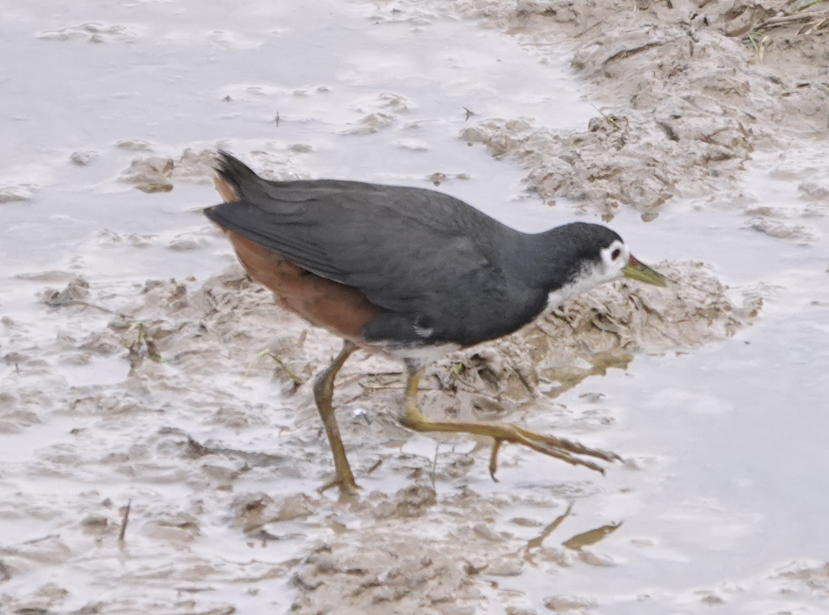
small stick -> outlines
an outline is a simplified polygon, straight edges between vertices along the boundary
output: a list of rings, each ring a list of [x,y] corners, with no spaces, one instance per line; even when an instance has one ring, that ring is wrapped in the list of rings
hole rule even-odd
[[[371,474],[382,465],[383,461],[383,459],[382,458],[377,461],[367,470],[366,474],[370,475]]]
[[[121,524],[118,540],[120,542],[124,542],[125,534],[127,527],[129,518],[129,514],[131,505],[131,500],[129,500],[125,508]]]

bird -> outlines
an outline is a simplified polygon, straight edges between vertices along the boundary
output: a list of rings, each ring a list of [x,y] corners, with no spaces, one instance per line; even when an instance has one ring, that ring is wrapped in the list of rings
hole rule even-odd
[[[552,436],[539,434],[512,423],[433,420],[422,415],[416,403],[419,379],[427,366],[448,353],[506,336],[550,312],[568,298],[603,283],[624,277],[664,287],[667,279],[632,256],[622,238],[607,226],[577,221],[537,233],[523,233],[500,222],[455,197],[429,189],[332,179],[277,181],[264,179],[233,155],[219,149],[215,164],[215,185],[224,202],[204,209],[204,214],[224,231],[246,273],[273,292],[276,304],[343,339],[342,350],[314,380],[313,393],[334,460],[334,478],[320,487],[321,491],[336,486],[343,495],[354,495],[359,488],[346,456],[333,408],[334,380],[340,368],[357,349],[381,352],[403,363],[406,375],[400,424],[414,431],[466,433],[492,437],[489,471],[494,480],[501,443],[518,443],[546,455],[603,472],[603,467],[578,455],[609,461],[619,460],[618,455]]]

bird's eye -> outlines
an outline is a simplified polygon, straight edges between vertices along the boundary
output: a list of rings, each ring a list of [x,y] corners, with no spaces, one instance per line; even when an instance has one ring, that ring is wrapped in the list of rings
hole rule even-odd
[[[621,254],[621,250],[618,248],[613,251],[611,256],[614,261],[619,258],[619,257]]]

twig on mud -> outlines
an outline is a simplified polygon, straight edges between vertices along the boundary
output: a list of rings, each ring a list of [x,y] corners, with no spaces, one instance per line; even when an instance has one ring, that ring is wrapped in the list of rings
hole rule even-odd
[[[799,13],[809,7],[819,3],[825,2],[828,0],[814,0],[805,5],[794,10],[789,14],[769,19],[757,25],[747,36],[751,41],[753,35],[790,25],[803,24],[797,34],[801,34],[810,33],[822,28],[829,22],[829,17],[824,10],[816,12],[806,13]]]
[[[122,315],[107,308],[81,300],[68,300],[54,301],[46,300],[45,303],[50,306],[53,307],[80,306],[93,308],[108,314],[119,315]]]
[[[131,506],[131,500],[129,500],[126,506],[125,506],[119,533],[118,540],[121,543],[123,543],[125,539],[125,534],[127,527],[129,519],[129,515]]]
[[[821,29],[826,26],[829,22],[829,14],[820,21],[815,20],[803,26],[798,32],[798,34],[810,34],[815,31]]]
[[[373,391],[376,390],[401,390],[405,389],[405,385],[401,383],[390,384],[386,385],[375,385],[358,382],[358,385],[365,390]],[[419,388],[419,390],[428,390],[423,388]]]
[[[622,127],[617,123],[613,117],[607,115],[600,109],[591,103],[595,110],[601,114],[603,118],[616,128],[616,129],[621,131]]]
[[[48,534],[48,535],[38,538],[27,540],[22,543],[27,545],[34,544],[48,540],[59,538],[60,534]]]
[[[617,60],[624,59],[656,47],[664,45],[664,44],[674,42],[672,39],[671,41],[659,42],[652,42],[641,45],[641,46],[630,49],[624,49],[608,57],[602,62],[602,66],[606,66],[608,64]]]
[[[367,476],[371,474],[379,468],[382,464],[384,460],[381,458],[372,465],[366,472]]]
[[[251,370],[257,361],[264,356],[268,356],[274,360],[283,370],[294,383],[298,387],[303,384],[303,380],[299,377],[277,356],[268,350],[264,350],[255,355],[248,365],[243,377],[245,380],[249,375]]]
[[[391,371],[389,372],[365,372],[351,375],[350,377],[340,381],[338,387],[342,389],[360,380],[367,378],[377,378],[386,376],[389,377],[397,377],[402,375],[403,371]],[[365,386],[361,384],[360,386]]]

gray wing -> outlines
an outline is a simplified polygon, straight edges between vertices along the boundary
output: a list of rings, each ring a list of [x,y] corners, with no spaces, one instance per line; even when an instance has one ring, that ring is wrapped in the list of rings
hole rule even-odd
[[[287,201],[270,194],[254,202],[245,200],[209,208],[207,215],[218,224],[269,248],[315,274],[358,289],[375,305],[395,312],[418,313],[434,317],[431,308],[439,297],[443,305],[461,285],[472,293],[486,291],[500,274],[492,265],[472,237],[459,231],[453,219],[438,216],[443,222],[441,226],[429,223],[435,212],[422,216],[406,215],[412,207],[434,205],[434,196],[421,194],[419,190],[384,187],[342,191],[336,186],[316,185],[309,188],[290,187]],[[451,198],[437,193],[430,193],[438,197]],[[405,207],[394,207],[405,200]]]
[[[204,210],[211,220],[280,254],[316,275],[359,289],[371,303],[390,312],[389,319],[373,322],[377,339],[394,338],[406,327],[411,331],[434,329],[433,338],[467,345],[507,334],[542,310],[545,295],[505,280],[501,267],[502,247],[510,244],[518,233],[453,197],[430,190],[332,180],[277,182],[261,179],[251,169],[228,154],[220,153],[218,172],[233,188],[240,200]],[[404,319],[395,321],[392,313]]]

